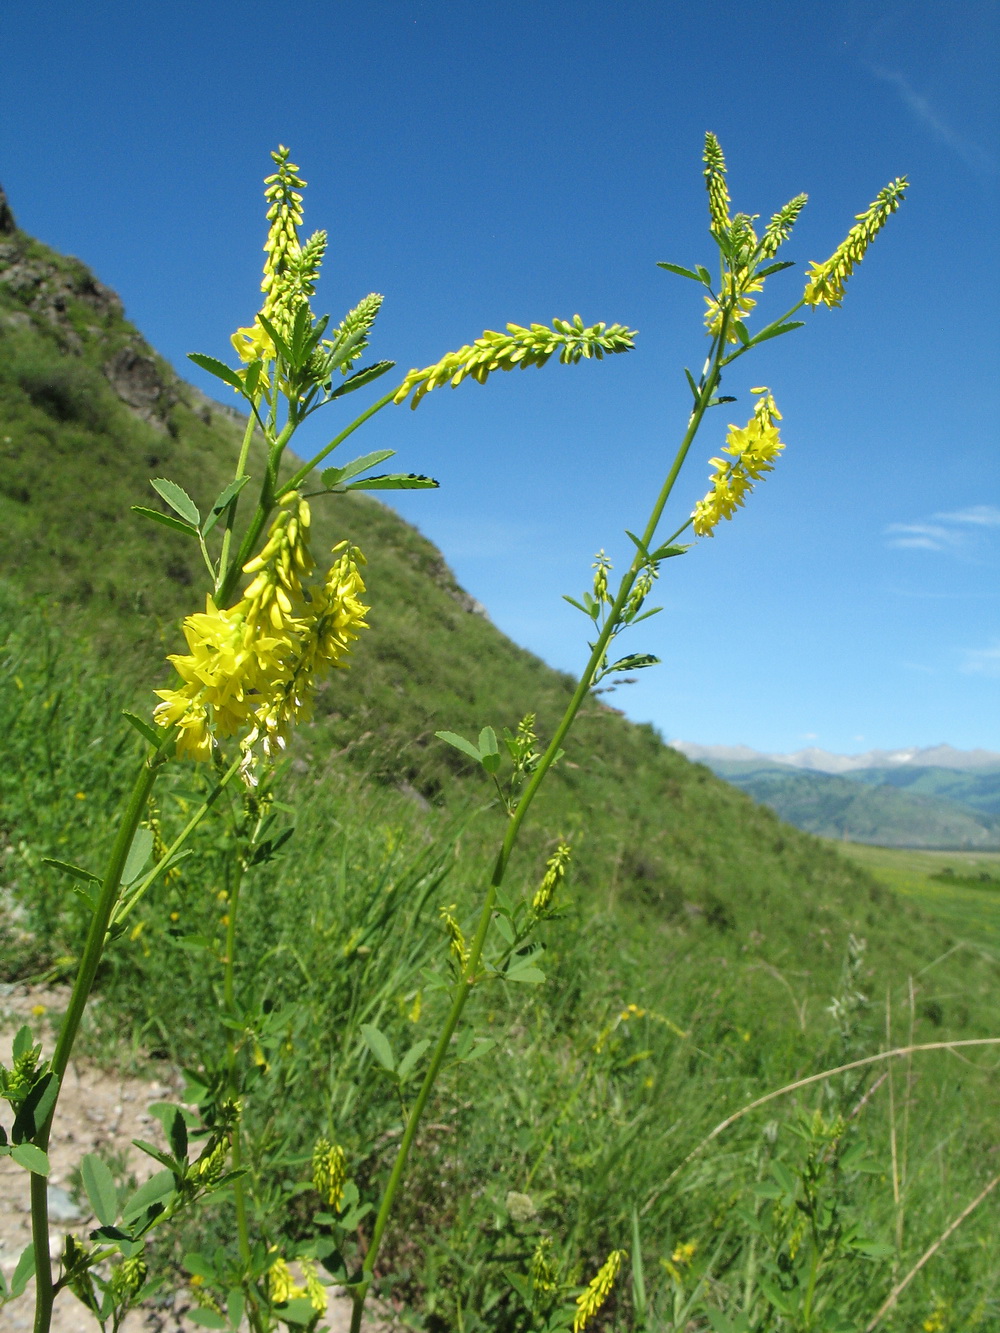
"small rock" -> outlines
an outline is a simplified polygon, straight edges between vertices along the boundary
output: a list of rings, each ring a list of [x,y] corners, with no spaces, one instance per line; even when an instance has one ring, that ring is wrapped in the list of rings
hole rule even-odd
[[[50,1183],[47,1190],[49,1216],[52,1221],[58,1223],[72,1223],[80,1220],[84,1212],[67,1191],[60,1186]]]

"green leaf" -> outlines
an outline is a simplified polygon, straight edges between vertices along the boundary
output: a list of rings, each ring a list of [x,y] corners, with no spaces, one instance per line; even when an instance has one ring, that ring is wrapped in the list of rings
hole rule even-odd
[[[762,270],[758,270],[755,275],[756,278],[763,279],[779,271],[795,266],[794,261],[780,261],[770,265]]]
[[[360,1029],[363,1039],[378,1062],[390,1073],[395,1071],[396,1063],[389,1041],[377,1027],[371,1024],[361,1024]]]
[[[400,1082],[404,1082],[413,1071],[418,1061],[431,1044],[430,1039],[421,1039],[409,1050],[400,1062],[398,1068],[398,1074]]]
[[[501,761],[496,733],[492,727],[488,726],[482,729],[479,738],[479,747],[481,763],[486,771],[491,774],[495,774],[499,769]]]
[[[156,1173],[133,1193],[125,1203],[122,1212],[123,1221],[128,1222],[136,1218],[151,1205],[164,1199],[175,1191],[174,1173],[170,1170],[163,1170]]]
[[[32,1031],[28,1025],[22,1025],[15,1035],[12,1046],[12,1058],[16,1062],[26,1055],[33,1047]]]
[[[48,1176],[50,1169],[49,1159],[42,1149],[31,1143],[23,1142],[14,1146],[10,1154],[14,1161],[23,1168],[37,1175]]]
[[[33,1243],[29,1243],[21,1254],[11,1279],[10,1286],[11,1295],[16,1298],[22,1294],[35,1271],[35,1261]]]
[[[357,371],[346,379],[338,389],[330,393],[329,398],[333,399],[341,397],[376,380],[395,366],[395,362],[389,361],[380,361]]]
[[[606,668],[605,675],[614,672],[638,670],[652,666],[660,663],[660,658],[650,654],[630,654],[617,661]]]
[[[168,1125],[165,1117],[163,1123],[166,1130],[171,1150],[178,1162],[186,1161],[188,1146],[188,1136],[186,1119],[181,1109],[177,1108]]]
[[[310,1299],[306,1297],[301,1297],[289,1301],[281,1306],[275,1307],[275,1311],[280,1318],[288,1322],[300,1325],[306,1325],[312,1322],[316,1314]]]
[[[463,1061],[467,1063],[477,1059],[486,1054],[497,1045],[496,1040],[489,1038],[480,1038],[476,1037],[474,1042],[470,1050],[461,1057]]]
[[[208,1258],[196,1252],[189,1252],[183,1256],[183,1264],[189,1273],[206,1281],[217,1282],[218,1278],[214,1266]]]
[[[131,510],[149,518],[170,529],[197,536],[198,528],[173,516],[142,506],[132,505]]]
[[[696,265],[695,270],[702,283],[707,286],[710,290],[714,290],[712,284],[712,279],[710,273],[704,266]]]
[[[243,393],[244,385],[237,373],[224,363],[213,357],[199,353],[188,353],[188,359],[205,371],[211,374],[239,392]]]
[[[197,527],[201,520],[200,512],[185,490],[174,482],[164,478],[151,479],[150,484],[172,509],[186,522],[193,526]]]
[[[470,742],[455,733],[448,731],[436,731],[435,736],[461,751],[476,762],[481,764],[481,755],[479,750]]]
[[[577,609],[578,609],[586,615],[590,615],[586,608],[586,607],[576,600],[568,595],[563,595],[563,600],[565,600]]]
[[[651,554],[650,558],[652,562],[657,563],[663,559],[670,558],[684,554],[691,548],[690,544],[686,545],[665,545],[658,548]]]
[[[104,1226],[112,1226],[116,1222],[118,1214],[118,1205],[117,1192],[111,1171],[101,1158],[89,1152],[81,1160],[81,1177],[87,1197],[96,1216]]]
[[[738,319],[733,319],[730,323],[730,327],[737,335],[741,344],[745,348],[750,347],[750,336],[743,322]]]
[[[755,346],[765,341],[779,336],[798,328],[804,327],[804,321],[793,321],[785,324],[770,326],[759,333],[749,342],[748,346]]]
[[[151,745],[158,750],[165,739],[166,733],[165,729],[155,727],[128,710],[122,710],[122,715],[137,732]]]
[[[186,1313],[187,1317],[191,1322],[203,1327],[216,1330],[229,1328],[228,1320],[221,1314],[206,1307],[188,1309]]]
[[[141,874],[151,855],[154,841],[154,835],[151,829],[138,827],[133,838],[121,877],[121,883],[127,886],[133,883]]]
[[[688,383],[694,397],[696,403],[700,401],[700,392],[699,387],[688,368],[684,367],[684,372]]]
[[[36,1138],[47,1121],[58,1096],[59,1082],[53,1072],[49,1071],[37,1078],[26,1097],[19,1103],[11,1133],[12,1140],[16,1143],[27,1142]]]
[[[657,266],[671,273],[688,278],[697,282],[701,282],[702,280],[698,273],[684,267],[663,261],[658,261]]]
[[[264,329],[271,339],[280,355],[289,365],[294,365],[294,358],[288,344],[275,328],[269,319],[262,314],[258,314],[257,318]]]
[[[249,475],[243,475],[236,478],[227,485],[213,504],[210,512],[204,523],[202,530],[204,536],[212,530],[228,507],[251,479]]]
[[[101,883],[101,876],[75,865],[55,858],[43,857],[42,863],[60,870],[84,882]]]
[[[238,1329],[242,1321],[245,1308],[245,1296],[239,1288],[229,1290],[227,1297],[227,1312],[231,1328]]]
[[[420,474],[388,474],[380,476],[364,478],[351,483],[345,488],[349,490],[402,490],[439,488],[440,484],[437,480]]]
[[[513,945],[516,937],[510,922],[504,916],[496,915],[493,919],[497,929],[505,941],[509,945]]]
[[[390,449],[371,452],[358,458],[341,468],[331,467],[324,470],[321,474],[321,479],[324,486],[331,488],[394,456],[397,451]]]
[[[522,983],[539,984],[545,980],[545,975],[535,964],[535,960],[543,950],[537,950],[533,953],[513,958],[509,963],[504,976],[506,980]]]

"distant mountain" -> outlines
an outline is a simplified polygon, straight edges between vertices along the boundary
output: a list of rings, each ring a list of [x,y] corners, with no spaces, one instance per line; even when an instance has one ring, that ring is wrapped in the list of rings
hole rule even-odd
[[[905,767],[963,770],[1000,769],[1000,753],[979,749],[963,751],[944,743],[929,747],[912,747],[893,751],[873,750],[857,755],[838,755],[813,747],[787,754],[768,754],[755,751],[746,746],[702,745],[675,739],[669,744],[691,759],[713,767],[716,761],[754,762],[760,766],[767,763],[825,773],[838,774],[859,770]]]
[[[1000,756],[983,750],[962,752],[945,745],[895,752],[873,751],[863,756],[838,756],[814,749],[784,756],[759,754],[744,746],[700,746],[683,742],[671,743],[688,757],[702,763],[798,828],[823,836],[888,846],[988,849],[1000,846]],[[834,762],[843,766],[832,772]]]

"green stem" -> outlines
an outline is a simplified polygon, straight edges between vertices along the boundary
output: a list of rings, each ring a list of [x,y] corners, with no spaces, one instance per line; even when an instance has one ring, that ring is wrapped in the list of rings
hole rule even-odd
[[[239,770],[243,762],[242,754],[233,763],[175,840],[166,850],[161,859],[134,891],[130,892],[126,899],[119,903],[113,914],[112,921],[117,923],[123,920],[134,908],[165,870],[169,869],[173,859]]]
[[[34,1141],[43,1151],[47,1151],[58,1095],[102,955],[126,860],[151,792],[164,761],[162,748],[157,753],[144,759],[136,779],[112,849],[96,906],[93,912],[76,979],[51,1063],[51,1070],[57,1082],[56,1100]],[[34,1333],[48,1333],[52,1315],[53,1289],[49,1245],[46,1178],[32,1172],[30,1186],[33,1242],[35,1261],[36,1300]]]
[[[466,966],[455,990],[452,1003],[406,1125],[375,1222],[359,1280],[352,1290],[353,1307],[350,1333],[360,1333],[362,1312],[383,1237],[417,1129],[465,1006],[475,983],[493,911],[497,890],[501,885],[522,823],[535,796],[587,696],[633,586],[646,561],[637,550],[617,594],[572,697],[563,716],[508,823],[482,908]],[[718,382],[727,321],[724,313],[722,327],[714,342],[699,388],[699,396],[673,463],[656,500],[642,536],[642,545],[649,550],[665,507]]]
[[[227,507],[225,527],[219,563],[216,590],[218,592],[227,575],[232,532],[240,496],[236,495]],[[255,414],[252,412],[248,420],[235,473],[234,480],[244,475],[248,459],[250,446],[256,423]]]
[[[275,485],[278,465],[285,448],[294,433],[295,425],[288,421],[271,446],[265,475],[257,508],[241,542],[238,553],[222,577],[217,590],[217,599],[223,607],[230,601],[237,581],[244,565],[250,557],[262,530],[276,503],[286,491],[287,487],[276,492]]]
[[[226,953],[224,963],[224,1004],[228,1017],[232,1020],[238,1019],[235,993],[234,968],[236,925],[242,879],[242,867],[237,867],[236,881],[230,895],[227,913]],[[245,1266],[249,1265],[251,1253],[245,1191],[242,1177],[233,1182],[240,1256]],[[237,1100],[239,1091],[236,1073],[237,1048],[233,1028],[227,1030],[227,1062],[228,1088],[231,1099]],[[237,1118],[232,1135],[232,1162],[234,1170],[240,1170],[242,1163],[241,1144],[239,1122]]]

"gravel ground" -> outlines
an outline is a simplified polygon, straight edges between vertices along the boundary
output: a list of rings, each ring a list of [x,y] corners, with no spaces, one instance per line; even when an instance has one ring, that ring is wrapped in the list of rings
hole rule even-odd
[[[128,1168],[140,1183],[160,1167],[131,1144],[133,1137],[156,1141],[160,1133],[159,1122],[149,1112],[150,1103],[179,1100],[182,1079],[169,1069],[156,1081],[121,1076],[85,1061],[73,1061],[67,1071],[49,1149],[51,1172],[49,1179],[51,1251],[54,1257],[61,1253],[66,1231],[84,1235],[94,1223],[85,1196],[82,1205],[71,1188],[70,1174],[85,1153],[96,1152],[109,1161],[128,1153]],[[11,1037],[27,1021],[48,1055],[53,1047],[53,1031],[48,1015],[62,1013],[67,994],[38,987],[0,985],[0,1055],[9,1063]],[[29,1175],[6,1157],[0,1159],[0,1266],[8,1280],[30,1238]],[[130,1312],[121,1333],[195,1333],[197,1326],[184,1316],[191,1305],[185,1293],[158,1295],[152,1303]],[[96,1321],[70,1292],[57,1296],[51,1333],[99,1333]],[[0,1309],[0,1333],[21,1333],[33,1327],[33,1288],[30,1284],[23,1296]],[[331,1333],[349,1333],[350,1303],[337,1289],[332,1289],[326,1318]],[[378,1333],[390,1325],[365,1321],[365,1333]]]

